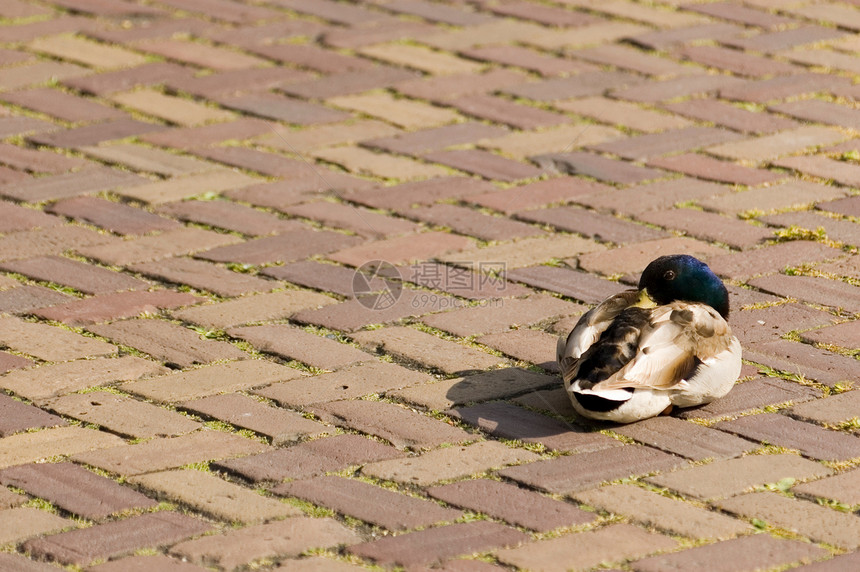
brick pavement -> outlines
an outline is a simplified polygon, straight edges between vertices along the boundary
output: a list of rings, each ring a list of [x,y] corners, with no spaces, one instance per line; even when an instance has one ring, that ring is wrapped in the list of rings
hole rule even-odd
[[[576,570],[846,570],[856,568],[860,509],[860,254],[860,62],[858,1],[494,0],[3,0],[0,11],[0,568],[15,570],[235,570],[360,571],[399,566],[408,571]],[[651,258],[678,250],[703,257],[727,280],[746,361],[739,386],[716,403],[623,427],[589,424],[575,416],[555,374],[554,342],[587,308],[630,284]],[[379,272],[361,265],[383,259]]]

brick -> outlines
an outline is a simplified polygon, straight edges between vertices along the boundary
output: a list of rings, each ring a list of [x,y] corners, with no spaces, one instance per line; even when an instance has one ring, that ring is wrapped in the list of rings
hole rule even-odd
[[[88,519],[99,519],[118,512],[131,509],[147,509],[157,506],[157,502],[136,491],[68,462],[60,463],[38,463],[7,468],[0,472],[0,482],[6,485],[20,488],[35,496],[45,499],[64,510]]]
[[[698,68],[687,66],[659,57],[644,53],[636,48],[616,45],[604,45],[578,50],[575,57],[600,65],[613,66],[617,68],[628,70],[654,77],[667,77],[702,73]]]
[[[860,541],[860,525],[852,515],[840,513],[819,505],[790,498],[769,492],[755,492],[717,502],[720,508],[726,511],[752,518],[758,518],[770,524],[811,538],[816,541],[826,541],[844,549],[856,549]]]
[[[91,224],[118,234],[131,235],[145,234],[155,231],[176,229],[181,225],[170,219],[156,215],[145,210],[129,206],[124,204],[93,197],[76,197],[58,201],[46,207],[46,212],[71,218]]]
[[[705,66],[728,71],[737,75],[757,78],[774,75],[790,75],[802,69],[788,63],[727,48],[715,46],[684,46],[678,50],[678,54],[684,58]]]
[[[122,390],[162,403],[172,403],[224,393],[229,393],[261,386],[280,381],[295,379],[304,375],[298,370],[264,360],[250,360],[218,364],[163,376],[153,379],[127,382],[121,385]]]
[[[429,375],[407,369],[391,363],[376,361],[370,361],[348,367],[332,373],[327,373],[299,380],[295,379],[285,383],[276,383],[254,392],[289,407],[301,407],[306,405],[360,397],[423,383],[432,379]]]
[[[508,214],[545,206],[552,203],[559,203],[574,200],[581,195],[598,194],[611,191],[610,187],[593,182],[573,177],[558,177],[507,189],[495,190],[486,193],[468,197],[467,201]]]
[[[145,135],[141,137],[142,141],[159,146],[185,150],[214,145],[225,141],[234,140],[241,141],[271,133],[272,128],[265,120],[248,117],[243,117],[232,121],[192,127],[178,128]]]
[[[739,249],[752,247],[772,237],[772,232],[764,228],[752,225],[739,220],[692,209],[674,209],[663,211],[653,211],[639,216],[641,220],[671,229],[683,231],[687,234],[696,238],[720,242]]]
[[[356,270],[337,265],[308,260],[299,262],[291,263],[281,266],[263,268],[262,274],[299,285],[349,297],[353,297],[353,280]]]
[[[661,417],[646,420],[612,429],[616,432],[639,442],[695,461],[699,461],[710,458],[715,459],[725,459],[739,456],[758,447],[758,445],[745,440],[721,433],[709,428],[668,417]]]
[[[538,131],[514,132],[503,136],[482,140],[478,143],[483,147],[497,150],[508,156],[514,157],[521,160],[529,156],[537,154],[552,153],[560,149],[578,149],[588,146],[619,139],[625,136],[623,132],[613,127],[594,124],[584,125],[568,125],[554,126],[550,129]]]
[[[183,408],[196,414],[221,420],[241,428],[250,430],[268,437],[274,446],[281,446],[308,437],[316,437],[328,433],[333,433],[334,430],[319,423],[303,417],[294,412],[268,406],[250,397],[239,394],[222,394],[189,401],[182,404]]]
[[[601,95],[612,88],[621,88],[642,82],[634,75],[618,71],[596,71],[582,73],[570,78],[559,78],[530,83],[523,83],[517,86],[504,88],[503,91],[517,97],[539,101],[547,102],[565,99]],[[578,29],[576,33],[582,33]]]
[[[586,71],[594,71],[594,67],[574,60],[548,56],[534,50],[514,45],[501,45],[497,46],[484,46],[461,51],[464,56],[478,60],[498,63],[508,66],[519,67],[536,72],[545,77],[556,76],[564,76]],[[571,16],[577,14],[572,12],[564,12]]]
[[[825,399],[795,405],[789,412],[792,416],[824,424],[837,425],[847,422],[856,417],[857,405],[860,400],[860,393],[852,391],[829,396]]]
[[[29,559],[26,556],[12,553],[4,553],[0,555],[0,565],[9,570],[16,572],[53,572],[54,567],[49,564],[37,562]]]
[[[17,19],[28,18],[34,16],[45,15],[50,14],[50,9],[32,5],[16,0],[12,0],[4,5],[0,11],[3,15],[4,18],[13,19]]]
[[[189,69],[173,63],[163,62],[154,62],[141,65],[128,69],[106,72],[79,77],[73,77],[62,79],[62,84],[82,92],[104,96],[116,92],[128,90],[140,85],[152,85],[159,84],[172,78],[189,75]]]
[[[635,243],[619,247],[606,252],[587,253],[579,257],[579,267],[590,272],[598,272],[605,275],[642,271],[650,261],[659,256],[679,253],[683,253],[707,259],[709,264],[712,258],[723,256],[724,250],[718,247],[686,237],[672,237],[668,238]]]
[[[324,125],[309,127],[300,131],[290,131],[284,134],[282,139],[280,131],[272,132],[273,128],[266,126],[265,134],[255,139],[267,146],[291,152],[306,152],[316,149],[349,143],[353,144],[370,140],[386,140],[393,139],[402,131],[386,123],[370,119],[353,121],[346,124]],[[448,129],[455,126],[439,128]],[[430,132],[436,131],[431,128]]]
[[[493,355],[422,332],[412,328],[395,326],[374,330],[354,332],[350,337],[362,345],[370,348],[423,364],[450,374],[485,370],[504,362],[504,360]]]
[[[117,194],[135,200],[154,205],[168,202],[177,201],[208,193],[220,193],[228,190],[241,189],[259,181],[240,172],[224,170],[216,170],[216,171],[194,174],[136,186],[126,189],[120,189]]]
[[[17,369],[25,368],[33,364],[32,360],[27,359],[22,357],[4,352],[0,352],[0,374],[4,374]]]
[[[687,127],[682,129],[670,130],[660,133],[640,135],[590,146],[595,150],[614,154],[630,160],[643,160],[672,152],[689,150],[739,140],[741,136],[732,132],[720,129],[707,127]]]
[[[89,326],[88,329],[94,333],[140,350],[168,363],[184,367],[225,359],[242,359],[249,356],[229,343],[201,338],[198,333],[184,327],[166,321],[145,319],[133,319],[110,324]]]
[[[617,125],[621,125],[644,132],[657,132],[672,129],[676,130],[688,127],[690,122],[676,116],[649,109],[627,102],[601,97],[588,97],[579,99],[559,102],[553,105],[560,109],[596,119],[601,122]]]
[[[540,330],[521,329],[478,337],[475,342],[492,347],[518,360],[530,362],[549,372],[558,373],[558,366],[552,355],[557,342],[557,336],[549,334]]]
[[[827,200],[841,197],[845,191],[836,187],[800,180],[793,180],[781,184],[738,192],[728,193],[700,200],[699,204],[706,209],[733,214],[739,214],[750,210],[759,211],[767,211],[805,207],[819,200]]]
[[[38,285],[25,285],[20,286],[0,292],[0,311],[7,313],[22,314],[27,314],[36,309],[57,304],[62,304],[73,298],[55,290]]]
[[[1,144],[0,148],[4,154],[3,163],[19,170],[42,173],[59,174],[74,169],[83,167],[87,164],[83,159],[68,157],[62,154],[49,151],[40,151],[28,149],[11,144]]]
[[[860,312],[860,297],[855,289],[843,282],[818,277],[804,276],[788,276],[780,274],[761,277],[748,281],[748,284],[763,291],[786,297],[813,302],[819,305],[845,309],[852,312]]]
[[[154,314],[160,310],[197,303],[199,299],[191,294],[164,290],[159,291],[125,292],[108,293],[53,306],[34,311],[33,314],[46,319],[73,325],[84,325],[113,319],[134,317],[142,314]]]
[[[649,180],[663,178],[664,172],[640,166],[624,161],[613,159],[587,152],[568,152],[535,156],[530,158],[538,165],[548,169],[571,175],[583,175],[603,181],[616,183],[624,185],[638,183]]]
[[[373,360],[372,356],[349,345],[287,325],[262,325],[228,329],[228,335],[246,340],[260,351],[277,355],[287,360],[293,359],[321,369],[335,370],[359,362]]]
[[[376,138],[363,137],[362,146],[403,154],[418,155],[433,151],[444,149],[445,147],[470,143],[483,139],[504,135],[508,132],[504,128],[475,122],[465,122],[404,133],[393,134]]]
[[[433,165],[429,165],[407,158],[378,154],[359,147],[338,147],[312,151],[313,155],[328,162],[339,164],[348,170],[370,176],[395,179],[408,179],[438,177],[447,174],[447,170]]]
[[[165,95],[152,89],[143,89],[132,92],[117,93],[110,96],[111,100],[125,107],[133,108],[146,114],[154,116],[182,126],[196,126],[211,122],[226,121],[235,117],[232,113],[214,108],[192,101],[172,96]]]
[[[362,473],[379,479],[390,480],[423,486],[444,480],[460,478],[507,465],[533,461],[539,457],[535,454],[521,449],[514,449],[494,441],[483,441],[475,444],[438,449],[425,453],[419,457],[385,460],[366,464],[362,469]]]
[[[519,214],[518,218],[551,226],[565,231],[572,232],[601,241],[621,244],[651,240],[667,237],[667,233],[641,225],[621,220],[613,216],[601,213],[596,213],[572,206],[563,206],[553,208],[534,210]]]
[[[278,283],[251,275],[232,271],[217,265],[198,260],[187,258],[170,258],[158,261],[127,265],[129,270],[156,278],[168,282],[181,285],[186,285],[196,289],[212,292],[219,295],[231,297],[254,292],[267,292],[278,287]]]
[[[830,239],[845,243],[852,244],[860,241],[859,229],[853,223],[839,219],[834,219],[814,211],[801,211],[797,212],[788,212],[758,217],[761,221],[769,225],[787,228],[793,226],[815,231],[819,228],[823,228],[826,235]]]
[[[444,410],[454,406],[495,399],[499,399],[531,391],[558,383],[557,379],[547,375],[517,368],[507,368],[431,383],[427,383],[387,393],[387,395],[434,410]]]
[[[629,101],[644,103],[654,103],[688,96],[713,94],[730,87],[746,84],[745,80],[727,74],[713,75],[708,74],[679,77],[657,82],[651,82],[646,85],[637,85],[623,89],[612,90],[612,95]]]
[[[165,371],[162,366],[143,359],[131,356],[124,356],[119,358],[100,358],[67,362],[51,365],[44,365],[34,369],[25,369],[9,372],[2,379],[1,386],[21,396],[37,401],[63,394],[122,380],[132,380]]]
[[[805,263],[814,263],[832,259],[838,257],[838,251],[818,243],[807,241],[791,241],[744,252],[719,255],[710,258],[708,262],[713,271],[720,275],[730,278],[739,279],[760,274],[776,272],[785,268]]]
[[[830,314],[798,304],[788,303],[782,305],[756,309],[751,309],[735,314],[732,318],[732,329],[736,336],[745,344],[776,339],[784,335],[789,331],[806,329],[824,324],[833,323],[834,317]]]
[[[20,506],[28,501],[26,495],[16,493],[4,487],[0,492],[0,509],[6,510]]]
[[[64,222],[60,218],[47,215],[40,210],[23,207],[10,202],[2,201],[0,205],[0,232],[7,233],[31,229],[54,227],[62,224]]]
[[[854,370],[856,366],[852,359],[823,350],[807,344],[803,344],[781,340],[753,344],[745,350],[746,359],[769,366],[774,369],[794,373],[801,370],[806,378],[810,378],[832,387],[841,382],[854,379]]]
[[[770,107],[772,110],[810,122],[817,122],[856,129],[860,126],[860,118],[853,109],[836,104],[814,99],[781,103]]]
[[[798,403],[814,400],[819,394],[814,389],[777,378],[760,377],[735,384],[729,394],[718,400],[701,407],[684,409],[676,413],[677,416],[686,419],[698,418],[709,419],[732,416],[759,408],[778,405],[789,402]]]
[[[773,183],[785,178],[784,174],[772,172],[764,169],[755,169],[697,154],[683,154],[667,157],[659,157],[648,161],[649,165],[668,170],[676,171],[690,176],[708,180],[739,185],[755,186],[767,183]]]
[[[576,500],[612,513],[628,516],[637,522],[655,527],[661,530],[691,538],[703,538],[714,539],[729,538],[750,531],[750,525],[721,514],[709,511],[672,498],[665,497],[630,484],[619,484],[585,491],[573,494]]]
[[[247,264],[260,264],[281,261],[287,262],[333,251],[355,245],[362,241],[356,237],[339,234],[329,231],[302,230],[269,237],[253,239],[243,243],[213,248],[197,254],[198,258],[218,262],[237,262]]]
[[[850,506],[860,504],[860,495],[858,495],[860,480],[860,471],[852,470],[833,476],[828,477],[815,481],[805,483],[792,488],[792,492],[835,500]]]
[[[166,126],[138,121],[131,119],[119,119],[70,129],[43,134],[29,136],[28,140],[38,145],[53,146],[63,148],[71,148],[88,145],[96,145],[103,142],[135,136],[165,130]]]
[[[71,287],[87,294],[96,294],[114,292],[120,290],[137,290],[149,288],[150,284],[130,276],[92,265],[61,257],[53,256],[46,256],[20,260],[0,264],[1,269],[11,272],[16,272],[44,282],[52,282]]]
[[[568,494],[586,489],[607,481],[683,466],[686,462],[678,457],[653,449],[637,445],[627,445],[598,451],[588,452],[534,463],[501,471],[501,476],[554,494]]]
[[[315,308],[334,303],[334,299],[319,293],[302,290],[289,290],[279,292],[239,298],[235,300],[185,309],[173,312],[174,316],[184,321],[195,323],[215,329],[225,329],[236,325],[287,318],[304,308]]]
[[[336,425],[361,431],[386,440],[396,447],[417,449],[435,447],[445,444],[456,444],[474,440],[474,436],[461,429],[403,407],[380,401],[338,401],[314,406],[311,411],[323,420]]]
[[[146,182],[144,178],[133,174],[103,167],[91,167],[80,171],[40,178],[24,184],[18,182],[10,183],[0,186],[0,195],[20,201],[32,203],[112,190],[122,187],[134,186]]]
[[[310,219],[321,223],[326,226],[346,229],[369,238],[381,238],[417,232],[421,229],[418,224],[375,212],[368,209],[340,203],[333,203],[326,201],[317,201],[288,207],[283,210],[287,214]]]
[[[383,565],[402,565],[408,567],[439,562],[460,554],[468,554],[476,552],[484,552],[492,548],[518,545],[529,540],[528,536],[514,529],[493,522],[472,522],[439,527],[397,536],[385,538],[349,547],[348,551],[352,554],[368,559]]]
[[[829,475],[833,472],[821,464],[807,460],[795,455],[778,454],[776,455],[752,455],[736,459],[722,461],[648,478],[651,483],[674,490],[686,495],[705,500],[737,495],[756,486],[776,482],[789,477],[801,480]]]
[[[860,438],[842,433],[825,429],[818,426],[798,421],[776,413],[766,413],[757,415],[742,417],[734,420],[721,422],[715,426],[719,429],[737,434],[752,440],[757,440],[799,450],[805,455],[821,460],[846,460],[860,456]]]
[[[345,248],[329,255],[330,259],[356,267],[373,260],[383,260],[393,264],[416,261],[432,258],[453,251],[460,251],[472,243],[468,238],[453,235],[437,231],[430,231],[418,235],[398,237]]]
[[[791,60],[800,64],[811,67],[821,67],[844,70],[855,74],[858,68],[856,61],[847,54],[829,50],[800,50],[796,52],[789,52],[789,56]]]
[[[536,295],[531,297],[512,299],[501,302],[506,311],[502,315],[492,305],[464,308],[426,317],[422,321],[428,325],[465,337],[470,335],[502,332],[515,325],[525,326],[555,317],[581,313],[582,306],[546,296]]]
[[[444,508],[432,502],[378,487],[360,481],[334,476],[323,476],[312,479],[295,481],[273,487],[272,492],[280,495],[297,497],[390,530],[402,530],[425,526],[442,521],[453,521],[461,516],[463,512],[450,508]]]
[[[37,558],[46,558],[65,564],[85,565],[96,559],[112,557],[131,552],[142,547],[154,547],[175,542],[207,531],[211,528],[209,524],[195,518],[172,512],[160,512],[145,514],[81,529],[28,541],[25,546],[26,550]]]
[[[215,248],[219,246],[235,243],[242,240],[236,236],[218,233],[193,227],[183,227],[175,230],[168,230],[158,234],[101,245],[86,246],[78,247],[77,252],[86,257],[98,260],[108,265],[124,266],[174,256],[186,254],[197,251]]]
[[[71,35],[59,35],[38,39],[30,42],[29,47],[36,51],[45,53],[52,56],[71,60],[100,69],[132,67],[145,63],[145,58],[139,54],[120,48],[88,41]]]
[[[481,150],[457,150],[430,153],[424,156],[428,160],[441,163],[485,178],[510,182],[538,176],[543,173],[540,169]]]
[[[731,100],[764,103],[773,100],[825,91],[829,91],[840,84],[839,78],[819,73],[798,73],[788,76],[775,77],[770,79],[742,82],[724,87],[719,92],[720,97]]]
[[[434,75],[442,75],[460,73],[473,73],[481,69],[480,64],[443,52],[433,51],[426,48],[404,44],[383,44],[362,47],[356,51],[363,56],[401,66],[405,66]]]
[[[135,171],[148,172],[166,176],[177,176],[216,170],[219,166],[208,163],[186,156],[182,156],[159,149],[140,146],[140,145],[120,143],[108,146],[78,146],[77,150],[104,162],[125,166]]]
[[[231,522],[254,523],[302,514],[299,509],[221,479],[210,473],[192,469],[160,472],[133,477],[129,482],[153,491],[171,500],[191,507],[215,518]]]
[[[73,96],[52,88],[38,88],[7,93],[0,96],[5,101],[55,117],[71,123],[97,121],[123,118],[127,116],[124,112],[88,99]]]
[[[419,293],[415,290],[407,289],[399,292],[395,289],[375,293],[358,291],[362,299],[352,299],[315,310],[304,310],[296,314],[293,319],[297,322],[321,326],[326,328],[351,332],[362,328],[370,324],[383,324],[397,321],[409,316],[417,316],[456,305],[457,301],[447,297]]]
[[[754,534],[748,536],[684,550],[680,552],[650,557],[632,562],[630,567],[637,572],[655,572],[676,569],[694,569],[698,567],[705,567],[716,572],[740,572],[744,570],[764,569],[816,558],[823,555],[821,549],[808,543],[792,540],[776,538],[767,534]]]
[[[809,6],[794,8],[790,12],[815,20],[836,23],[849,29],[854,30],[860,30],[860,18],[855,10],[845,7],[837,5],[833,6]]]
[[[313,440],[290,447],[273,450],[261,454],[216,463],[217,468],[242,477],[255,483],[263,481],[281,481],[285,479],[296,479],[307,478],[369,462],[402,457],[402,453],[394,448],[354,434],[347,434]]]
[[[624,285],[604,279],[598,278],[586,273],[555,266],[535,266],[528,268],[514,269],[506,273],[507,279],[527,284],[533,287],[559,293],[567,297],[573,298],[588,304],[596,304],[615,294],[627,289]]]
[[[83,394],[70,394],[47,401],[45,406],[63,415],[102,427],[114,433],[138,439],[179,435],[192,432],[200,428],[200,423],[170,410],[124,396],[102,391],[95,391]]]
[[[831,179],[840,184],[848,186],[856,186],[860,180],[860,167],[846,162],[830,159],[826,157],[801,156],[786,158],[775,162],[775,166],[796,170],[807,174],[826,179]]]
[[[359,541],[359,536],[333,519],[323,518],[296,517],[271,523],[251,526],[176,544],[170,550],[170,554],[203,566],[215,566],[227,570],[233,570],[251,562],[263,559],[278,559],[288,557],[296,557],[314,548],[334,548],[346,544],[352,544]]]
[[[725,187],[712,183],[685,177],[640,185],[616,191],[602,192],[596,192],[575,198],[577,203],[602,211],[609,211],[635,217],[651,210],[663,210],[671,208],[677,203],[695,200],[725,193]]]
[[[701,5],[689,4],[684,8],[700,13],[717,18],[731,21],[750,26],[761,27],[767,29],[776,28],[780,26],[793,23],[792,19],[767,12],[750,7],[739,5],[734,5],[729,2],[718,2],[707,5]]]
[[[165,4],[172,6],[179,10],[186,10],[192,12],[206,14],[215,14],[217,19],[236,24],[249,24],[255,21],[272,18],[278,13],[270,9],[258,6],[247,6],[243,5],[235,6],[231,3],[220,0],[215,0],[212,4],[208,4],[206,0],[165,0]]]
[[[4,69],[4,76],[0,82],[0,90],[13,90],[46,83],[55,79],[59,80],[69,78],[77,77],[91,73],[85,68],[71,63],[48,61],[37,61],[33,63]]]
[[[418,129],[432,127],[453,122],[457,119],[457,114],[450,110],[438,108],[419,102],[403,99],[398,100],[387,94],[372,94],[368,95],[358,95],[340,96],[327,99],[328,103],[338,107],[367,114],[390,122],[407,129]],[[385,109],[385,113],[381,113],[381,109]]]
[[[407,213],[408,216],[436,226],[448,226],[456,232],[488,241],[498,241],[545,234],[544,230],[537,227],[499,217],[493,217],[468,208],[445,204],[437,204],[429,207],[422,207],[413,209]]]
[[[775,159],[783,155],[791,154],[813,146],[818,146],[832,144],[844,140],[843,134],[831,128],[812,126],[803,126],[795,129],[780,132],[756,138],[725,143],[708,147],[707,151],[718,156],[733,159],[758,162]]]
[[[404,183],[392,187],[372,189],[371,191],[348,193],[344,195],[346,199],[373,207],[391,209],[399,211],[411,208],[413,204],[427,205],[446,198],[460,198],[474,194],[482,193],[494,189],[488,182],[466,177],[442,177],[423,181]]]
[[[513,70],[495,69],[482,74],[459,74],[429,78],[420,78],[401,82],[395,85],[397,91],[410,97],[435,101],[441,101],[441,93],[447,98],[474,93],[486,93],[493,92],[505,87],[519,84],[526,80],[526,76]],[[435,40],[431,37],[425,37],[422,42],[430,44]],[[469,30],[470,34],[475,30]]]
[[[445,412],[498,438],[518,440],[528,443],[543,444],[547,449],[577,453],[595,451],[620,446],[620,442],[600,433],[586,431],[569,423],[526,410],[507,403],[494,402],[465,407],[458,407]]]
[[[567,118],[563,115],[543,109],[520,104],[500,98],[481,94],[472,94],[450,99],[447,103],[467,115],[512,126],[521,129],[530,129],[558,125],[566,122]]]
[[[675,113],[701,121],[708,121],[744,133],[770,133],[795,128],[799,126],[796,121],[765,112],[755,112],[731,105],[712,99],[699,99],[667,104],[664,108]]]
[[[90,570],[97,572],[143,572],[156,569],[165,572],[201,572],[204,568],[160,554],[155,555],[143,556],[132,556],[111,561],[91,567]]]
[[[818,206],[823,210],[849,216],[857,216],[856,213],[860,212],[860,201],[856,200],[854,196],[824,203]]]
[[[521,567],[538,567],[542,570],[555,572],[573,568],[578,569],[588,569],[604,563],[626,560],[673,548],[677,545],[677,541],[628,524],[616,524],[597,530],[566,535],[548,540],[542,540],[518,548],[496,551],[496,557],[505,564]]]
[[[860,274],[860,267],[858,267],[858,261],[857,257],[851,257],[832,263],[819,265],[818,269],[823,272],[831,273],[837,276],[856,277]]]
[[[258,67],[266,61],[240,52],[193,42],[169,38],[159,38],[157,39],[146,39],[137,41],[132,44],[138,50],[159,55],[169,59],[189,63],[195,66],[217,70],[228,70]]]
[[[125,443],[121,438],[104,432],[72,426],[52,428],[4,437],[0,443],[0,468],[26,464],[61,455],[72,455],[83,452],[115,447]]]
[[[46,511],[28,507],[17,507],[0,512],[0,542],[7,544],[17,543],[28,538],[57,531],[74,526],[72,521]]]
[[[131,476],[180,467],[185,465],[260,453],[268,447],[256,441],[225,432],[204,430],[171,438],[158,438],[137,444],[119,446],[92,452],[75,454],[72,460],[124,476]]]
[[[69,331],[44,324],[27,322],[11,317],[0,319],[0,340],[5,346],[48,361],[64,361],[87,357],[112,355],[117,352],[117,348],[110,344]]]
[[[0,420],[0,437],[2,437],[27,430],[47,427],[66,426],[67,422],[64,419],[18,400],[4,394],[0,394],[0,411],[2,411],[2,420]]]
[[[300,125],[309,125],[323,123],[332,123],[349,119],[350,115],[344,112],[335,110],[316,104],[297,100],[281,95],[265,92],[267,93],[252,93],[240,95],[222,95],[216,96],[216,101],[221,105],[228,108],[252,114],[259,117]]]

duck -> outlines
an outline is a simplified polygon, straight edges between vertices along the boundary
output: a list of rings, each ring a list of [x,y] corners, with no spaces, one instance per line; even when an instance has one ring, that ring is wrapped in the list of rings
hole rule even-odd
[[[722,281],[705,263],[690,255],[672,254],[653,259],[643,271],[637,288],[623,291],[608,298],[583,315],[568,335],[560,337],[557,347],[557,360],[564,385],[575,411],[584,418],[619,423],[629,423],[669,413],[676,407],[681,408],[705,404],[724,396],[732,389],[741,371],[741,346],[728,324],[729,308],[728,292]]]

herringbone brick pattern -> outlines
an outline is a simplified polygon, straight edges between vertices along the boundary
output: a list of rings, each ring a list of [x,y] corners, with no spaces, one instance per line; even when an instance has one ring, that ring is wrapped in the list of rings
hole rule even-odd
[[[640,571],[854,570],[860,546],[860,319],[860,41],[860,2],[821,0],[2,0],[0,15],[0,570],[242,570],[353,571],[391,568],[455,571],[605,569]],[[589,424],[574,415],[556,374],[554,343],[588,307],[630,285],[650,259],[679,251],[703,257],[728,283],[732,298],[732,324],[745,349],[742,380],[727,397],[704,407],[623,427]]]

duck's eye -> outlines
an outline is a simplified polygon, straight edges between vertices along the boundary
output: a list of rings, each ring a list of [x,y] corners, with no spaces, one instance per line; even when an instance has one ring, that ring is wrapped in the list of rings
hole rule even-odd
[[[667,270],[663,275],[663,279],[667,281],[670,281],[674,279],[676,275],[674,271],[672,270]]]

